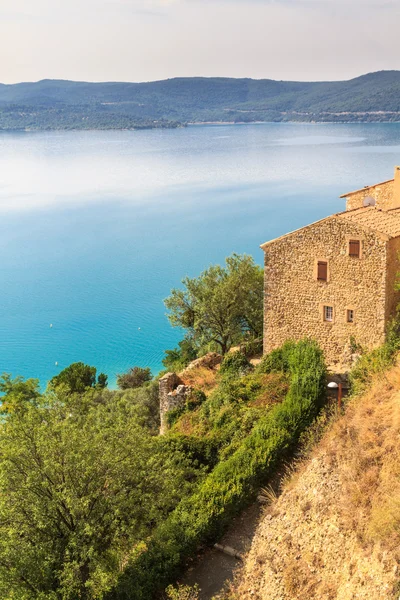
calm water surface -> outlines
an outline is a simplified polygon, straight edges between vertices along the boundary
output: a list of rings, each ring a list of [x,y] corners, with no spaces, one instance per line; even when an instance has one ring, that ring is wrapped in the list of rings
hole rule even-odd
[[[134,365],[149,366],[156,372],[160,369],[164,349],[174,347],[182,334],[169,326],[162,301],[185,275],[195,276],[211,263],[221,262],[232,252],[250,252],[261,265],[263,256],[258,244],[344,208],[344,202],[338,198],[341,193],[392,177],[393,166],[400,163],[400,124],[326,125],[263,124],[239,126],[195,126],[180,130],[132,132],[68,132],[0,134],[0,371],[40,378],[42,384],[71,362],[82,360],[107,373],[113,385],[116,374]]]

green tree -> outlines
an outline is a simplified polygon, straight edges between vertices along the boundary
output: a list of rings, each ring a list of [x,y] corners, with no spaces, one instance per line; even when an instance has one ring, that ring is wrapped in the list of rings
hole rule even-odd
[[[255,264],[251,256],[234,254],[227,258],[225,267],[211,266],[197,277],[192,279],[187,277],[183,280],[184,289],[173,289],[170,296],[164,301],[169,312],[168,317],[173,326],[184,328],[193,339],[200,347],[205,347],[213,343],[224,355],[233,344],[240,342],[246,334],[255,337],[262,336],[263,312],[263,269]]]
[[[117,384],[119,388],[123,390],[135,388],[139,387],[148,382],[152,380],[152,376],[150,368],[143,368],[136,366],[130,369],[129,369],[127,373],[117,375]]]
[[[163,365],[170,371],[177,372],[185,368],[189,363],[197,358],[197,350],[193,342],[190,338],[185,338],[178,343],[178,347],[171,350],[166,350],[164,359],[162,361]]]
[[[2,403],[1,412],[6,413],[12,412],[18,408],[26,407],[31,403],[37,403],[41,397],[39,385],[39,380],[30,378],[26,380],[19,376],[13,379],[12,379],[10,374],[4,373],[0,378],[0,392],[4,395],[0,398]]]
[[[84,395],[70,394],[61,387],[48,393],[40,405],[28,404],[25,411],[12,411],[0,426],[0,597],[14,600],[99,600],[116,582],[121,564],[125,564],[137,546],[168,513],[191,486],[188,482],[195,479],[195,472],[188,458],[163,446],[158,438],[147,433],[135,420],[135,407],[122,397],[105,390],[99,403],[99,389],[90,390]]]
[[[107,387],[108,380],[108,376],[106,374],[102,373],[100,373],[97,378],[97,384],[99,388],[103,389]]]
[[[88,388],[94,387],[96,384],[96,368],[85,364],[82,362],[72,363],[57,375],[51,379],[50,383],[54,387],[61,385],[65,385],[71,393],[83,393]],[[101,389],[106,387],[108,378],[104,373],[100,373],[98,379],[98,385]]]

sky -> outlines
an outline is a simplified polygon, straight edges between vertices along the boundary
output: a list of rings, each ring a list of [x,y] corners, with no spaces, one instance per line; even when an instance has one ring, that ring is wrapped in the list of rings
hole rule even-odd
[[[288,80],[340,80],[383,69],[400,69],[400,37],[397,32],[400,19],[400,0],[0,0],[0,82],[36,81],[44,78],[95,81],[148,81],[180,76],[217,76],[266,78]]]

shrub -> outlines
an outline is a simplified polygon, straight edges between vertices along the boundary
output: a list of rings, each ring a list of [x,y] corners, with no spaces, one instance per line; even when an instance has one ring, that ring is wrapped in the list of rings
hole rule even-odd
[[[123,390],[137,388],[143,385],[143,384],[152,380],[152,376],[150,368],[143,368],[135,366],[126,373],[117,375],[117,384],[119,388]]]
[[[285,350],[285,364],[290,373],[291,379],[290,389],[284,401],[271,409],[267,415],[260,419],[235,452],[225,460],[219,463],[201,483],[197,491],[189,498],[182,500],[166,520],[156,531],[145,552],[136,555],[121,577],[118,586],[110,598],[125,600],[133,597],[138,600],[148,600],[177,574],[184,560],[194,553],[200,544],[209,542],[219,536],[234,515],[245,505],[254,498],[260,485],[275,472],[278,465],[298,440],[301,434],[318,413],[326,390],[326,371],[322,353],[316,343],[305,339]]]
[[[180,585],[176,588],[171,585],[166,590],[168,600],[199,600],[199,595],[200,589],[197,584],[194,586]]]
[[[260,363],[258,367],[258,371],[262,373],[281,372],[285,373],[289,371],[289,362],[288,364],[289,357],[295,346],[295,343],[291,341],[287,341],[279,348],[274,350],[268,354],[264,356]]]
[[[227,354],[223,360],[220,367],[220,374],[224,376],[226,375],[233,376],[241,376],[248,372],[252,368],[251,364],[245,355],[240,351],[236,351]]]
[[[386,340],[383,345],[368,352],[362,355],[351,371],[349,376],[352,394],[357,394],[362,393],[371,383],[374,376],[379,375],[383,375],[386,369],[394,363],[397,352],[400,350],[400,312],[398,307],[395,317],[388,323],[386,334]]]

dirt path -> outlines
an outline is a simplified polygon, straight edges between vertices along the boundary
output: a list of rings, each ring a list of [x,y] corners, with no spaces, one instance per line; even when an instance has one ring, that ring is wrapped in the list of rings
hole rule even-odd
[[[212,548],[201,554],[193,563],[179,582],[188,585],[193,585],[197,583],[200,588],[200,600],[209,600],[218,593],[222,592],[227,581],[232,581],[236,569],[242,565],[241,561],[233,557],[229,556],[214,548]],[[246,553],[250,548],[260,517],[261,508],[259,504],[255,503],[245,510],[237,517],[233,520],[228,531],[219,542],[222,546],[230,546],[240,553]]]

